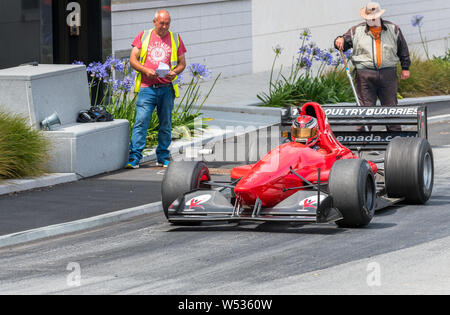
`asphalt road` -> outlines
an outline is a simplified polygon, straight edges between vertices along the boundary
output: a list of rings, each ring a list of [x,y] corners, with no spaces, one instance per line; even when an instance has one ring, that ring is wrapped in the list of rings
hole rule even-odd
[[[208,224],[200,227],[175,227],[167,223],[161,212],[124,223],[76,234],[0,250],[0,293],[5,294],[197,294],[352,294],[357,293],[380,294],[387,293],[450,294],[450,269],[448,263],[450,256],[450,137],[450,122],[437,122],[430,125],[430,140],[434,147],[436,171],[434,194],[426,206],[401,205],[378,212],[369,227],[362,229],[339,229],[333,224],[292,226],[279,224],[213,225]]]

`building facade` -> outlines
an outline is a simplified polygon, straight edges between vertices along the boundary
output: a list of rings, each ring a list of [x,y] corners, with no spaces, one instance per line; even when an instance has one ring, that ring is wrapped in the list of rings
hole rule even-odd
[[[180,33],[188,49],[187,58],[188,63],[201,63],[206,65],[215,73],[220,73],[226,77],[271,70],[274,55],[273,48],[278,45],[284,49],[278,64],[290,65],[295,57],[301,43],[299,37],[301,31],[305,28],[311,29],[314,41],[322,48],[331,47],[333,39],[361,21],[359,10],[368,1],[356,0],[332,1],[328,0],[135,0],[81,0],[77,1],[63,0],[1,0],[0,5],[0,40],[2,47],[0,54],[0,68],[12,67],[23,63],[35,61],[42,63],[71,63],[74,59],[88,62],[101,60],[112,54],[117,57],[128,57],[133,39],[142,30],[152,28],[152,20],[156,9],[167,9],[172,15],[172,30]],[[450,30],[450,3],[446,0],[401,1],[389,0],[378,0],[387,11],[384,17],[400,26],[413,52],[423,56],[423,50],[417,28],[411,25],[412,16],[419,14],[424,16],[423,34],[427,41],[431,55],[442,55],[449,47],[448,41]]]

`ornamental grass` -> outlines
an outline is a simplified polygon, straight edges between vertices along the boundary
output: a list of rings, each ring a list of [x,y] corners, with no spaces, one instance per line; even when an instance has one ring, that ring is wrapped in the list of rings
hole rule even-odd
[[[27,124],[27,119],[21,116],[0,111],[0,180],[40,176],[46,173],[46,166],[48,159],[48,153],[49,143],[47,138],[45,138],[42,132],[34,129]]]
[[[448,51],[445,57],[435,57],[431,59],[422,59],[414,55],[411,60],[412,62],[410,68],[410,78],[407,80],[399,80],[399,93],[403,98],[445,95],[450,95],[450,51]],[[400,76],[401,69],[399,66],[398,71]]]

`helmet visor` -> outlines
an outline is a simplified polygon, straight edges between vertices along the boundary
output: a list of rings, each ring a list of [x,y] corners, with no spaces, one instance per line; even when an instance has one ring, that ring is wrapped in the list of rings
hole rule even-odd
[[[317,131],[316,129],[308,128],[293,128],[292,131],[292,137],[298,139],[306,139],[311,138],[317,135]]]

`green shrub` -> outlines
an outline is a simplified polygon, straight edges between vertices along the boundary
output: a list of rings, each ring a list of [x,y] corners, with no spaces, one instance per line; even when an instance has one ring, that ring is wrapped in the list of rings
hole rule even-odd
[[[34,129],[27,125],[26,119],[18,115],[8,114],[0,111],[0,180],[5,179],[9,179],[38,176],[43,175],[46,171],[45,166],[48,159],[47,151],[49,144],[48,140],[43,136],[42,132]]]
[[[423,60],[414,56],[412,58],[412,63],[410,67],[410,78],[406,80],[399,80],[399,92],[402,97],[420,97],[424,96],[447,95],[450,93],[450,61],[448,57],[435,58],[428,60]],[[401,68],[399,66],[398,71],[400,77]]]
[[[263,106],[278,107],[293,106],[300,105],[305,102],[312,101],[324,104],[343,102],[351,102],[355,101],[353,93],[345,71],[342,66],[344,62],[339,52],[335,48],[323,49],[319,48],[311,39],[312,35],[309,29],[304,29],[300,36],[302,43],[297,55],[297,61],[292,63],[289,76],[285,76],[281,75],[281,70],[276,80],[273,80],[275,64],[282,51],[281,47],[274,48],[275,55],[270,76],[270,83],[268,93],[261,92],[256,96],[262,101]],[[347,59],[350,58],[352,52],[350,51],[345,53]]]
[[[351,87],[344,69],[333,69],[332,71],[326,72],[318,77],[314,77],[308,73],[299,75],[295,80],[291,80],[284,78],[274,84],[271,94],[259,93],[258,98],[263,102],[264,106],[276,107],[297,106],[309,101],[313,101],[322,104],[331,104],[341,102],[354,102],[355,100]]]

